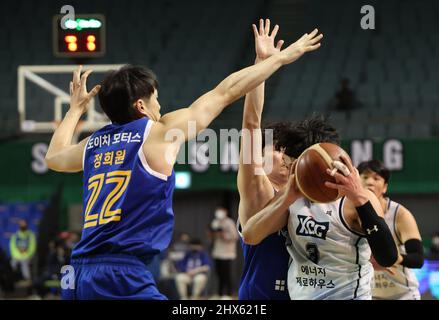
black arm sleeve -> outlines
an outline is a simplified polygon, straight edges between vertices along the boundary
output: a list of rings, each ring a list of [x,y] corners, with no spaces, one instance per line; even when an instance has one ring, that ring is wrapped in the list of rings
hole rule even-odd
[[[404,244],[406,250],[406,254],[401,256],[404,258],[400,265],[402,265],[409,268],[420,268],[423,266],[424,260],[423,247],[421,241],[417,239],[408,239]]]
[[[384,219],[377,214],[369,200],[368,202],[361,206],[356,208],[364,231],[374,257],[378,264],[384,267],[390,267],[396,263],[398,256],[398,251],[391,233]]]

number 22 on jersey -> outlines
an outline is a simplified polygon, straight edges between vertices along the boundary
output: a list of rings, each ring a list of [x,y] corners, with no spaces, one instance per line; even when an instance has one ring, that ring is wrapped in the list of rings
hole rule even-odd
[[[88,183],[88,189],[91,193],[87,202],[85,212],[85,223],[84,228],[87,228],[105,224],[111,221],[120,221],[121,217],[121,209],[116,207],[121,203],[117,203],[126,190],[130,180],[131,174],[130,170],[125,171],[119,170],[97,174],[89,178]],[[112,184],[112,188],[103,188],[109,192],[101,194],[103,187]],[[99,212],[97,212],[95,202],[102,203]]]

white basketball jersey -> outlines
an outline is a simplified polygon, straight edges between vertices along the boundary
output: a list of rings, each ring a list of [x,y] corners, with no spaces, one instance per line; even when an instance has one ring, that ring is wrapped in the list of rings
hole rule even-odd
[[[340,300],[359,299],[371,299],[371,282],[373,275],[373,268],[370,259],[371,251],[366,239],[360,234],[350,230],[343,217],[342,207],[343,209],[344,198],[328,204],[315,204],[304,198],[300,198],[290,206],[290,212],[288,222],[288,231],[290,239],[287,243],[287,248],[292,259],[288,272],[288,288],[291,299],[296,300],[300,299],[309,300],[334,299]]]
[[[396,270],[396,274],[392,275],[384,271],[375,271],[374,281],[372,283],[372,289],[373,299],[404,300],[420,300],[419,284],[413,271],[410,269],[401,265],[397,265]],[[384,218],[391,232],[401,254],[406,254],[405,247],[399,238],[396,231],[396,222],[397,212],[399,208],[399,204],[388,199],[388,203]]]

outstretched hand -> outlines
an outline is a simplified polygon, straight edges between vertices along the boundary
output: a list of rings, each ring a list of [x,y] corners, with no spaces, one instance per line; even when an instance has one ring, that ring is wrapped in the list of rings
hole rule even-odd
[[[88,70],[81,75],[82,67],[83,66],[79,66],[79,68],[73,72],[73,78],[70,84],[70,109],[73,110],[80,111],[82,114],[86,112],[88,108],[90,100],[97,94],[101,86],[97,85],[89,92],[87,92],[86,83],[88,77],[93,70]]]
[[[279,40],[275,46],[274,44],[275,38],[279,30],[279,26],[275,25],[270,35],[270,19],[266,19],[264,24],[264,19],[259,19],[259,31],[254,23],[252,26],[255,38],[255,48],[256,54],[258,59],[263,60],[280,51],[284,42],[283,40]]]
[[[314,29],[310,34],[306,33],[302,37],[279,53],[282,54],[282,59],[284,64],[289,64],[295,61],[301,57],[304,53],[309,52],[316,50],[321,46],[320,41],[323,37],[323,34],[318,34],[318,29]]]

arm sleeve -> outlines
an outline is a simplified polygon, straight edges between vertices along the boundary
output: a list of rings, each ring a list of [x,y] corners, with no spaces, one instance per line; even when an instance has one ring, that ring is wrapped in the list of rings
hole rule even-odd
[[[402,255],[403,259],[401,263],[401,265],[402,265],[409,268],[420,268],[422,267],[424,262],[424,258],[423,247],[421,241],[418,239],[409,239],[411,240],[407,240],[404,244],[407,253]]]
[[[378,264],[384,267],[390,267],[396,263],[398,256],[398,251],[392,235],[384,219],[377,214],[370,201],[359,207],[356,207],[363,229],[374,257]]]

